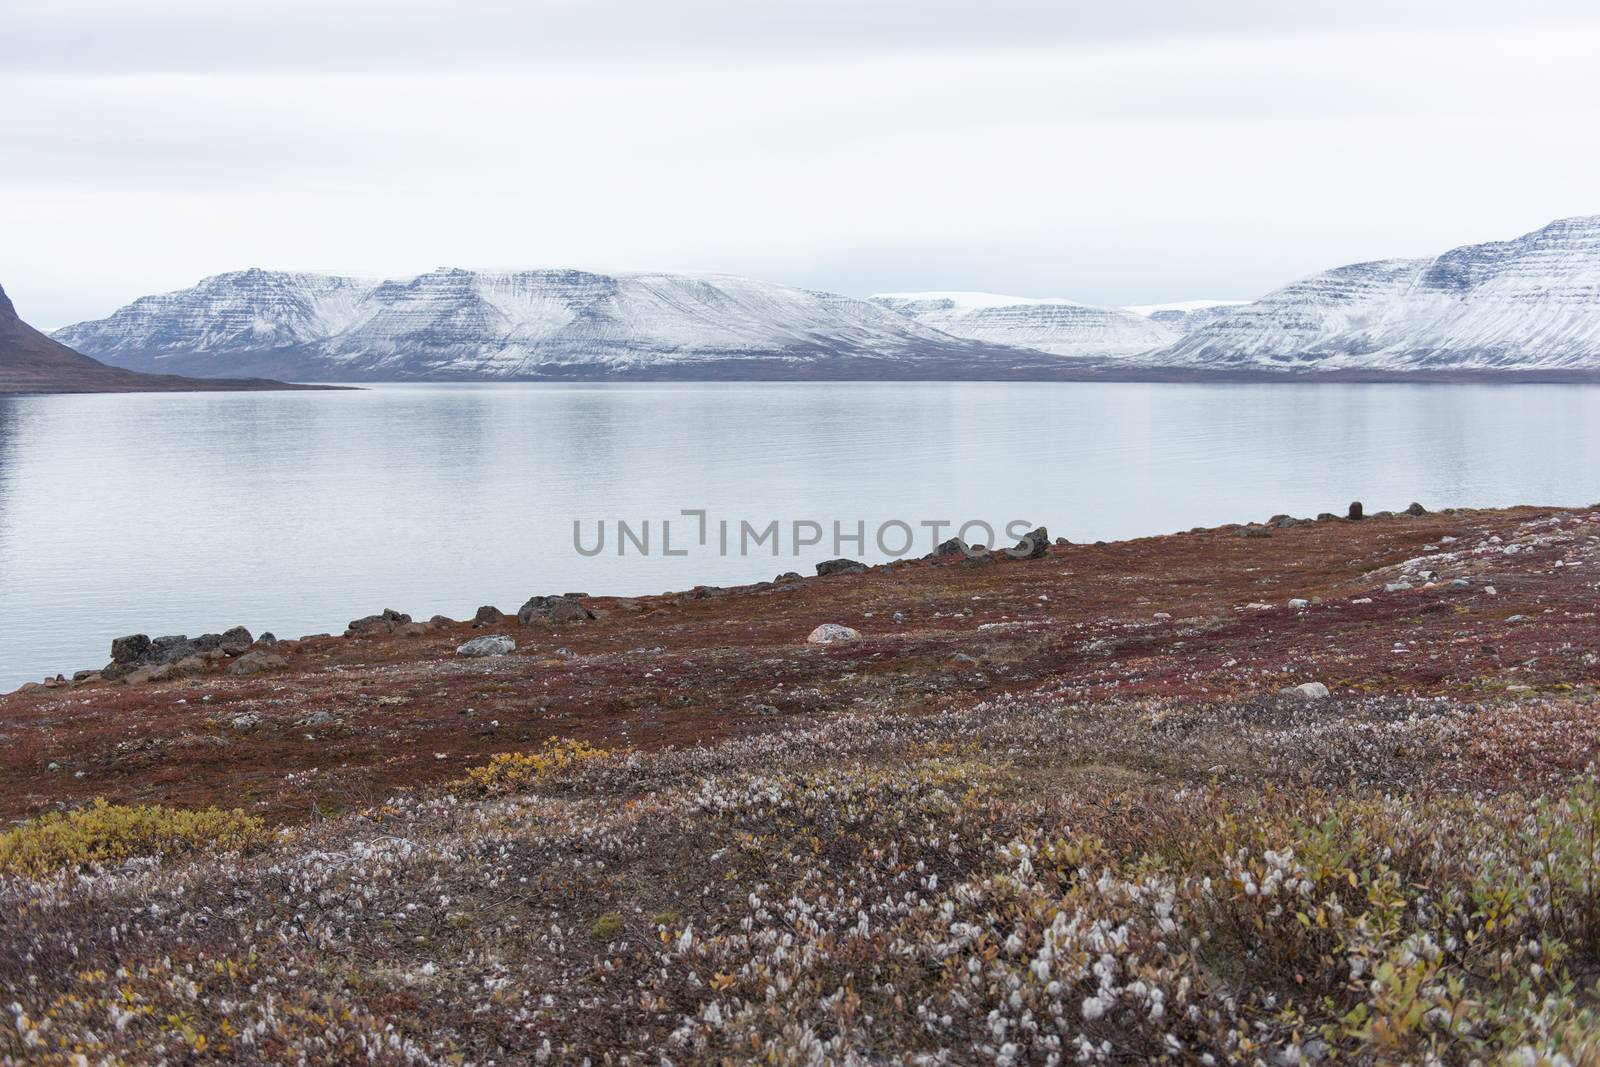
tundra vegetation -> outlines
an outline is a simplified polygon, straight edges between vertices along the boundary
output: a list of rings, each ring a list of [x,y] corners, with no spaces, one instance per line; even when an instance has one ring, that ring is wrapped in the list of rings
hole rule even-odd
[[[1027,673],[1026,684],[928,690],[866,612],[835,613],[864,637],[837,647],[805,647],[806,626],[789,628],[818,685],[845,675],[872,698],[788,706],[692,743],[619,730],[539,737],[319,818],[92,803],[20,821],[0,842],[0,1059],[26,1063],[284,1062],[639,1064],[1600,1064],[1600,793],[1593,566],[1600,553],[1600,512],[1323,522],[1340,565],[1397,529],[1428,541],[1383,548],[1383,565],[1323,576],[1296,607],[1231,603],[1216,609],[1249,625],[1208,631],[1180,608],[1170,622],[1121,619],[1071,671]],[[524,651],[461,677],[467,699],[516,701],[539,672],[574,670],[599,653],[563,632],[571,658]],[[1026,648],[1033,630],[967,622],[964,659],[939,670],[1004,679],[1005,649]],[[944,580],[989,591],[1073,557],[1061,546],[1040,561],[936,565]],[[1260,553],[1301,532],[1281,526],[1271,538],[1229,538],[1229,551]],[[602,607],[586,626],[643,628],[649,617]],[[876,573],[820,580],[844,591],[903,579]],[[1303,646],[1290,673],[1261,654],[1283,659],[1283,633]],[[266,713],[240,746],[275,743]],[[901,688],[871,684],[886,659]],[[1164,540],[1181,569],[1184,538]],[[1112,675],[1161,683],[1109,687]],[[485,670],[512,690],[483,690]]]

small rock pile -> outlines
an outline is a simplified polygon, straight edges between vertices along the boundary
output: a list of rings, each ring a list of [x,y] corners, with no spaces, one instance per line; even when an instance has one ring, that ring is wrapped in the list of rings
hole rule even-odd
[[[171,635],[152,638],[144,634],[135,634],[117,638],[112,642],[110,663],[98,673],[107,680],[125,679],[131,683],[158,680],[178,675],[197,672],[226,658],[235,657],[247,658],[255,642],[249,630],[242,626],[236,626],[222,633],[210,633],[191,638],[186,635]]]

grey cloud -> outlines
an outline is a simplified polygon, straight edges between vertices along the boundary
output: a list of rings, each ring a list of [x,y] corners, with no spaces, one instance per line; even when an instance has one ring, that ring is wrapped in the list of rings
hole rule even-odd
[[[691,69],[898,50],[1089,44],[1221,35],[1530,25],[1595,18],[1592,5],[1565,0],[1516,5],[1486,0],[1345,0],[1337,4],[1286,3],[1281,0],[1123,0],[1117,3],[1047,0],[807,0],[625,0],[618,2],[475,0],[442,3],[216,0],[9,0],[0,10],[0,68],[14,72],[127,72],[154,73],[503,71],[508,72]]]

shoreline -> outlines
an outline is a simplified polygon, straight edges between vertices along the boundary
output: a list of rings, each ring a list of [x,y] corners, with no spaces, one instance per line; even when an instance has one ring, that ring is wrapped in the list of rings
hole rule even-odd
[[[817,573],[809,575],[791,571],[774,579],[729,586],[692,585],[689,589],[627,595],[604,595],[570,594],[566,596],[605,605],[609,603],[751,594],[769,591],[787,577],[799,582],[843,574],[879,571],[893,573],[903,566],[932,563],[949,564],[956,553],[939,552],[954,541],[924,555],[908,555],[873,564],[848,559],[827,561],[811,565]],[[271,631],[256,631],[241,623],[222,633],[207,633],[191,639],[187,634],[164,636],[138,633],[112,639],[113,659],[118,642],[140,637],[148,641],[186,641],[195,654],[221,649],[227,657],[237,656],[249,651],[261,651],[285,641],[294,642],[363,636],[352,631],[361,623],[389,614],[402,615],[409,636],[420,636],[435,628],[467,622],[478,625],[471,620],[458,620],[438,614],[421,623],[407,614],[385,608],[381,615],[352,620],[342,635],[327,631],[304,634],[297,638],[279,640]],[[1290,516],[1275,516],[1266,522],[1227,523],[1214,527],[1198,527],[1170,534],[1158,534],[1109,542],[1095,541],[1093,547],[1105,547],[1164,538],[1216,532],[1250,536],[1243,532],[1264,529],[1270,532],[1277,521],[1287,519],[1290,526],[1325,522],[1378,521],[1419,517],[1403,511],[1382,510],[1354,520],[1327,512],[1316,518],[1296,519]],[[17,693],[104,681],[122,683],[129,672],[107,673],[106,668],[85,667],[24,683],[10,690],[0,691],[0,699]],[[968,551],[963,562],[978,563],[1019,561],[1016,549],[978,547],[978,551]],[[1501,509],[1440,509],[1438,515],[1451,515],[1470,510],[1517,510],[1528,508],[1555,510],[1580,510],[1556,505],[1522,505]],[[238,630],[251,637],[243,646],[224,648],[224,638]],[[479,612],[491,610],[510,620],[517,612],[499,612],[498,608],[480,607]],[[1049,547],[1072,547],[1071,541],[1057,537]],[[182,657],[177,655],[164,661],[175,665]],[[258,632],[271,643],[265,644],[253,636]],[[165,673],[154,680],[163,681],[175,675]],[[223,663],[227,660],[213,656],[209,663]],[[152,680],[141,676],[138,685]],[[156,666],[161,660],[139,665]]]
[[[1139,688],[1149,696],[1212,696],[1249,688],[1236,670],[1198,659],[1195,647],[1221,628],[1223,646],[1250,638],[1284,650],[1320,632],[1357,626],[1367,684],[1386,691],[1460,693],[1460,665],[1415,672],[1380,641],[1411,626],[1406,611],[1425,611],[1424,629],[1462,618],[1490,630],[1519,611],[1534,618],[1527,596],[1550,579],[1527,571],[1534,555],[1508,555],[1463,589],[1420,580],[1413,589],[1384,592],[1405,561],[1446,551],[1435,539],[1500,536],[1533,519],[1600,529],[1600,510],[1527,507],[1508,509],[1235,525],[1111,543],[1051,546],[1040,559],[911,559],[842,574],[632,597],[584,597],[571,615],[415,621],[396,612],[355,621],[346,633],[264,643],[251,635],[209,635],[165,660],[132,663],[124,678],[30,685],[0,699],[0,723],[26,727],[2,762],[13,788],[0,798],[0,815],[17,815],[102,792],[167,802],[218,797],[221,783],[212,772],[181,774],[182,785],[141,784],[138,775],[55,775],[44,764],[70,768],[103,743],[51,741],[57,726],[101,719],[87,735],[125,740],[157,728],[247,754],[265,734],[235,728],[215,710],[260,721],[276,738],[274,763],[314,761],[324,732],[296,729],[301,719],[325,711],[339,749],[370,763],[376,721],[358,713],[368,701],[393,697],[395,708],[426,704],[401,763],[420,764],[424,782],[479,756],[555,732],[597,736],[616,730],[660,744],[698,743],[820,710],[833,699],[857,700],[845,666],[897,661],[918,701],[931,707],[1058,679],[1090,695],[1125,695],[1128,685],[1110,684],[1089,645],[1134,633],[1164,667]],[[261,764],[237,794],[268,810],[284,810],[281,773]],[[473,660],[455,653],[468,640],[497,633],[517,642],[512,654]],[[778,705],[767,691],[776,681],[816,692],[773,719],[750,709]],[[824,623],[841,623],[864,636],[835,648],[806,645],[807,634]],[[460,745],[460,715],[495,714],[499,725]],[[590,714],[590,697],[620,713],[616,719]],[[201,755],[181,748],[166,755],[182,767]],[[112,772],[122,761],[109,753],[94,757]],[[355,779],[390,780],[370,767]],[[1521,627],[1529,636],[1560,626]],[[1210,683],[1180,680],[1195,671]]]

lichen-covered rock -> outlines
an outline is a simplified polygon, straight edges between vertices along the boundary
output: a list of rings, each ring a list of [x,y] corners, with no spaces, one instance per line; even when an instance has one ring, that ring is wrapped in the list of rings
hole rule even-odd
[[[151,649],[151,639],[146,634],[132,634],[114,639],[111,648],[111,659],[113,663],[121,664],[138,663]]]
[[[248,651],[254,642],[253,636],[249,630],[242,626],[236,626],[222,633],[218,647],[224,652],[230,655],[238,655]]]
[[[506,655],[515,650],[517,644],[511,637],[504,635],[489,635],[469,640],[456,649],[457,655],[468,657],[489,657]]]
[[[1041,526],[1024,535],[1017,545],[1007,551],[1013,558],[1026,559],[1036,559],[1044,556],[1050,546],[1050,538],[1046,527]]]
[[[807,638],[807,642],[811,644],[829,644],[859,640],[862,636],[859,631],[845,625],[834,623],[825,623],[816,627]]]
[[[557,596],[533,596],[521,607],[517,615],[518,623],[528,625],[541,621],[557,623],[592,620],[595,616],[575,597],[569,594]]]
[[[381,613],[353,620],[348,625],[345,636],[379,636],[393,633],[396,629],[413,621],[410,615],[390,609],[384,609]]]

